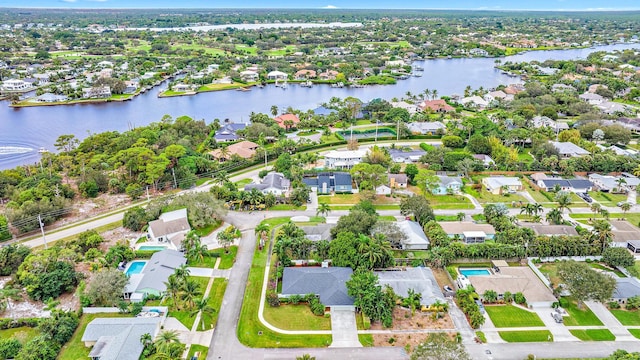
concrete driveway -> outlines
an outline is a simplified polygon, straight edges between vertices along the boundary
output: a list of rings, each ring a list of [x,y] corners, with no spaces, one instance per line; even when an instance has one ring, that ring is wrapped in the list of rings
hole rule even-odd
[[[336,308],[332,307],[331,312],[332,338],[332,343],[329,347],[362,347],[361,343],[359,342],[355,317],[355,310],[344,307],[340,307]]]

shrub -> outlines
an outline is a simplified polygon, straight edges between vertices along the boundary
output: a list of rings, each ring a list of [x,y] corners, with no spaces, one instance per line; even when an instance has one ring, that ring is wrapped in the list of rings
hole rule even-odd
[[[319,316],[324,315],[325,306],[324,306],[317,297],[315,295],[309,303],[310,308],[313,314]]]
[[[517,304],[521,305],[526,303],[526,299],[522,293],[521,292],[517,292],[514,296],[514,300],[516,303]]]
[[[139,314],[141,312],[144,305],[143,302],[136,302],[131,304],[131,314],[135,316]]]
[[[608,303],[608,307],[611,309],[617,309],[621,308],[621,306],[618,302],[614,301],[612,301]]]
[[[267,300],[268,304],[272,307],[276,307],[280,306],[280,300],[278,296],[275,292],[271,291],[267,294]]]
[[[23,345],[16,339],[7,338],[9,339],[0,339],[0,359],[11,359],[17,356]]]
[[[288,300],[290,304],[297,305],[302,300],[302,296],[295,294],[290,296],[289,296]]]

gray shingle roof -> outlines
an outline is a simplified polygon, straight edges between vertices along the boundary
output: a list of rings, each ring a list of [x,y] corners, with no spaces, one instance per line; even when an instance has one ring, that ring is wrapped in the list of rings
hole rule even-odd
[[[617,281],[616,287],[613,293],[612,297],[616,299],[620,298],[621,299],[627,299],[627,298],[640,295],[640,283],[634,278],[616,278],[616,283]]]
[[[331,267],[327,268],[311,267],[293,268],[295,267],[286,267],[283,272],[282,291],[282,295],[305,295],[310,293],[319,295],[321,303],[326,306],[349,305],[353,305],[353,299],[347,294],[346,283],[350,278],[352,273],[352,269],[344,267]]]
[[[83,342],[90,341],[96,341],[96,344],[90,353],[95,356],[99,355],[100,360],[137,360],[142,352],[143,348],[139,338],[144,334],[149,333],[153,337],[157,334],[161,320],[160,316],[154,318],[96,318],[88,324],[82,337]]]
[[[557,184],[563,187],[568,187],[576,189],[588,188],[593,186],[593,183],[591,181],[583,179],[556,179],[550,178],[541,180],[547,188],[553,188]]]
[[[166,289],[166,285],[164,284],[175,269],[186,263],[186,259],[181,252],[167,249],[154,253],[146,265],[141,272],[142,278],[139,282],[136,288],[136,291],[141,291],[145,289],[153,289],[159,292],[164,292]]]
[[[290,180],[286,178],[282,173],[270,172],[265,177],[260,184],[249,184],[244,187],[245,191],[255,188],[259,190],[263,190],[273,188],[280,190],[284,190],[290,186]]]

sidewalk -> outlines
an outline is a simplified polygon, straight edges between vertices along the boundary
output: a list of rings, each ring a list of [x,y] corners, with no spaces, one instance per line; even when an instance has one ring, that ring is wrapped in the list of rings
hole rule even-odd
[[[606,308],[605,306],[598,302],[590,301],[585,301],[585,303],[593,312],[603,323],[616,337],[616,341],[633,341],[637,340]]]

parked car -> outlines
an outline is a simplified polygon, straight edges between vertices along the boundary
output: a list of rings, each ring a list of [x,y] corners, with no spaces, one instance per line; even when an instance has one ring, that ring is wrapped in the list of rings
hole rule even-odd
[[[588,193],[577,193],[579,197],[586,201],[587,203],[591,203],[593,200],[589,195]]]

